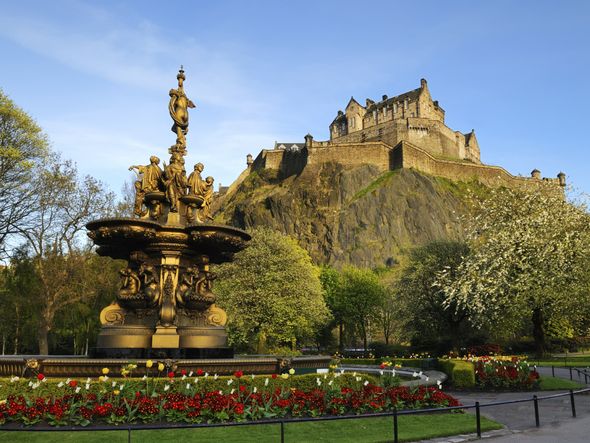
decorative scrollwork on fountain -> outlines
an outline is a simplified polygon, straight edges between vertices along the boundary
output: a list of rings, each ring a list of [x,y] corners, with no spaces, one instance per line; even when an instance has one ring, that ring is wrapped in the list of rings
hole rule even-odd
[[[123,325],[125,321],[125,316],[126,312],[121,307],[118,303],[113,302],[112,304],[102,309],[100,316],[100,321],[101,325]]]
[[[215,305],[211,305],[211,306],[207,312],[207,323],[213,326],[225,326],[227,322],[227,315],[225,311]]]

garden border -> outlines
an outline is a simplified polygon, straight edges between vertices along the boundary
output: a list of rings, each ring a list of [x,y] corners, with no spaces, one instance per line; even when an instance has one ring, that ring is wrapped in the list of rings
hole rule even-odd
[[[284,432],[285,424],[292,423],[372,418],[379,417],[392,417],[392,430],[394,443],[399,443],[398,434],[399,429],[398,420],[399,415],[410,415],[432,413],[458,410],[475,409],[476,423],[476,433],[478,438],[482,438],[481,427],[481,408],[486,407],[529,402],[533,402],[533,408],[536,428],[540,426],[539,408],[538,401],[569,396],[572,413],[572,417],[576,418],[575,395],[590,392],[590,387],[575,391],[570,389],[568,392],[539,397],[535,395],[530,399],[522,399],[487,403],[481,404],[477,402],[470,406],[459,406],[397,411],[365,414],[359,415],[307,417],[284,419],[275,419],[239,422],[221,423],[168,423],[164,425],[153,424],[118,426],[101,426],[85,427],[77,426],[55,427],[46,426],[32,427],[0,427],[0,431],[17,432],[48,432],[67,431],[71,432],[84,431],[128,431],[128,443],[131,443],[131,431],[152,430],[181,429],[215,427],[251,426],[276,424],[280,425],[280,443],[285,443],[285,437]],[[586,374],[586,371],[577,370]]]

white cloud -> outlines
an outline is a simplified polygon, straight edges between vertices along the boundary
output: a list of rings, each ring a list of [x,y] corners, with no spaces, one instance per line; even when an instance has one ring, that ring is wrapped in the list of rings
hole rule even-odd
[[[59,12],[49,15],[30,10],[21,13],[7,10],[0,18],[0,36],[64,66],[134,90],[135,103],[119,99],[110,106],[88,111],[94,104],[87,98],[77,104],[79,112],[68,108],[68,97],[52,106],[50,115],[39,120],[57,148],[75,161],[83,173],[89,173],[106,182],[117,192],[127,176],[128,165],[146,162],[150,154],[155,154],[167,161],[167,149],[174,141],[173,134],[167,130],[160,134],[146,121],[138,121],[137,107],[141,107],[144,118],[148,101],[142,102],[138,89],[152,98],[154,91],[163,95],[176,84],[175,74],[179,64],[184,63],[187,74],[186,92],[199,108],[192,112],[188,164],[195,156],[205,163],[209,173],[225,184],[231,182],[245,166],[245,150],[254,153],[262,144],[271,144],[273,131],[270,125],[274,104],[264,99],[245,82],[239,61],[240,55],[201,45],[191,36],[177,42],[153,22],[140,19],[134,22],[126,16],[122,19],[98,6],[69,3],[69,13],[76,16],[78,20],[68,20]],[[77,88],[97,88],[94,84],[70,87],[73,96],[84,97],[84,93]],[[127,129],[119,122],[124,118],[130,120]],[[204,148],[191,149],[191,143]],[[162,102],[163,112],[167,103]]]

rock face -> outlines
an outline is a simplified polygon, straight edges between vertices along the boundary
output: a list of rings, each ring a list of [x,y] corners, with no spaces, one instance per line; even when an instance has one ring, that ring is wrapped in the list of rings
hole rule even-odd
[[[222,202],[215,219],[242,229],[264,225],[272,227],[297,239],[302,247],[306,249],[316,263],[327,263],[337,266],[348,264],[365,267],[390,266],[404,250],[439,239],[459,239],[462,231],[459,216],[467,210],[462,195],[464,186],[442,179],[421,174],[413,170],[402,169],[383,173],[374,166],[365,165],[349,168],[336,163],[325,163],[317,165],[308,165],[300,175],[281,179],[271,176],[271,171],[254,171],[240,186],[235,193]]]

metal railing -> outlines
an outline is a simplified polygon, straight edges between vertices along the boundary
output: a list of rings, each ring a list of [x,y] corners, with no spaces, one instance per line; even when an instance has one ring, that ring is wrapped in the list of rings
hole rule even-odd
[[[583,389],[545,396],[538,396],[534,394],[532,398],[486,403],[482,404],[476,400],[475,405],[467,405],[437,408],[402,410],[394,410],[390,412],[373,413],[357,415],[311,417],[270,419],[254,421],[219,423],[177,423],[155,424],[103,425],[89,427],[73,426],[56,427],[46,426],[36,426],[32,428],[20,427],[0,427],[0,432],[50,432],[127,431],[127,441],[131,443],[132,431],[162,430],[200,428],[210,428],[265,425],[280,425],[280,442],[285,443],[285,426],[289,424],[311,422],[346,420],[354,420],[383,417],[392,417],[392,435],[394,443],[399,443],[399,425],[398,420],[399,416],[446,412],[457,410],[464,410],[475,409],[475,424],[477,437],[482,438],[481,421],[481,408],[529,402],[533,402],[533,414],[536,427],[540,427],[539,402],[545,400],[569,396],[572,417],[576,417],[575,395],[589,393],[590,388]],[[586,375],[590,377],[590,370]]]

